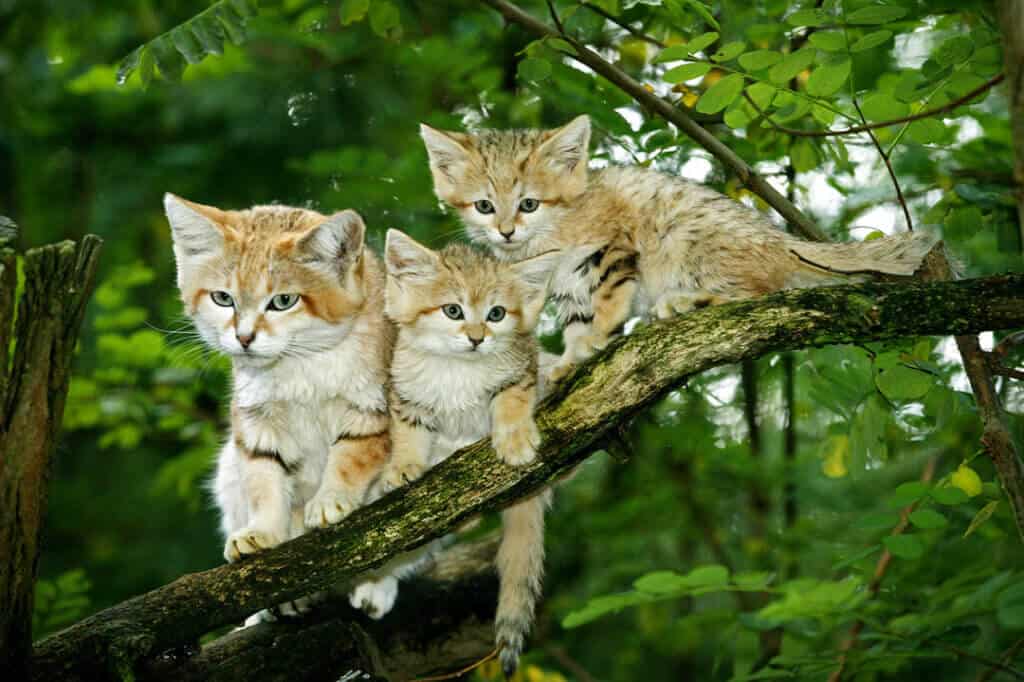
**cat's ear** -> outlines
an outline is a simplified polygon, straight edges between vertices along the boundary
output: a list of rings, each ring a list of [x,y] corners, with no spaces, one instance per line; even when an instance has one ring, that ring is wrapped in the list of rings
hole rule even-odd
[[[172,229],[175,254],[179,261],[187,259],[219,254],[223,252],[225,244],[225,213],[219,209],[188,201],[167,192],[164,196],[165,213]]]
[[[580,115],[561,128],[550,131],[546,134],[547,138],[534,152],[535,159],[554,172],[569,176],[569,180],[575,184],[585,183],[587,170],[588,152],[591,130],[590,118],[586,115]]]
[[[386,266],[389,276],[401,279],[407,277],[428,277],[435,273],[438,265],[438,257],[436,253],[416,241],[401,231],[394,229],[389,229],[386,236],[385,254]]]
[[[435,191],[439,198],[446,200],[456,192],[458,180],[471,159],[471,145],[469,136],[461,133],[437,130],[421,122],[420,133],[428,153],[429,165],[434,182]]]
[[[546,299],[548,285],[556,267],[564,254],[560,251],[550,251],[519,262],[510,266],[520,285],[520,290],[523,295],[522,307],[523,311],[522,320],[522,326],[525,331],[531,329],[535,326]]]
[[[307,261],[324,264],[337,271],[341,270],[361,256],[364,245],[366,226],[360,215],[349,208],[333,214],[300,238],[298,242],[298,248]]]

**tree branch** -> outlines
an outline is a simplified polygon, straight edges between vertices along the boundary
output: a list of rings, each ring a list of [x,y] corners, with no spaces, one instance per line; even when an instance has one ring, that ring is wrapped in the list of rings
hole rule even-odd
[[[269,551],[240,562],[183,577],[166,586],[116,605],[38,643],[34,653],[34,680],[92,680],[113,676],[168,648],[192,641],[221,625],[237,622],[259,609],[341,584],[401,553],[449,532],[478,513],[500,508],[549,484],[589,455],[609,433],[693,375],[715,367],[777,351],[839,343],[855,343],[927,334],[962,334],[1024,326],[1024,275],[1010,275],[954,282],[857,285],[782,292],[762,298],[709,307],[686,316],[645,325],[615,342],[601,355],[559,385],[538,409],[537,420],[544,438],[536,460],[519,468],[500,463],[485,440],[462,449],[412,484],[355,513],[338,526],[309,533]]]

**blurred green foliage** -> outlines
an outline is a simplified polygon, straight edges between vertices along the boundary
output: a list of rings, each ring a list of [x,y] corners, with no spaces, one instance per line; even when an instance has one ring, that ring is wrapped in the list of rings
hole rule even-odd
[[[21,223],[23,247],[96,232],[105,239],[100,280],[81,339],[51,493],[35,627],[40,636],[97,609],[221,561],[217,521],[204,486],[223,430],[229,366],[202,349],[181,315],[161,197],[165,190],[228,209],[276,201],[331,210],[354,206],[365,216],[375,245],[392,225],[434,245],[458,236],[459,227],[434,199],[417,125],[421,120],[439,127],[556,125],[583,111],[595,120],[595,162],[640,163],[699,178],[740,200],[761,205],[705,153],[604,81],[566,59],[560,40],[536,41],[477,2],[425,3],[408,0],[105,2],[0,0],[0,212]],[[990,462],[979,451],[980,426],[972,397],[948,339],[908,339],[899,343],[827,348],[757,360],[746,383],[734,366],[706,372],[637,419],[628,435],[635,457],[626,465],[598,455],[561,489],[551,519],[546,600],[520,679],[580,679],[579,667],[601,680],[822,678],[835,668],[842,641],[855,620],[866,625],[846,664],[849,678],[969,680],[1024,634],[1024,553]],[[793,137],[777,127],[820,130],[861,124],[853,95],[869,121],[885,120],[943,105],[978,87],[999,71],[1002,55],[990,2],[794,1],[594,0],[593,6],[668,45],[664,50],[632,35],[582,2],[555,2],[568,31],[695,115],[840,240],[903,228],[891,182],[867,137]],[[1021,268],[1021,240],[1012,191],[1012,150],[1005,95],[996,89],[950,115],[876,130],[906,193],[916,228],[940,234],[973,275]],[[1019,441],[1024,400],[1018,385],[998,380]],[[755,673],[766,634],[780,633],[781,653]],[[868,586],[885,549],[894,557],[876,595]],[[917,504],[903,535],[889,535],[909,504]],[[752,449],[748,402],[756,407],[759,450]],[[521,5],[546,20],[547,4],[530,0]]]

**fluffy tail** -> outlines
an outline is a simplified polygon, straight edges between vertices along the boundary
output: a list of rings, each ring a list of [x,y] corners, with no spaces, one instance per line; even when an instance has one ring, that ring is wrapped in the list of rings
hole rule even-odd
[[[500,579],[499,600],[495,624],[497,645],[503,670],[507,678],[513,675],[533,620],[536,602],[540,595],[544,566],[544,515],[553,495],[549,489],[507,508],[502,514],[503,536],[496,560]]]
[[[936,237],[925,233],[907,232],[868,241],[830,244],[791,240],[786,244],[799,263],[785,286],[792,287],[816,286],[821,283],[851,276],[863,276],[875,273],[910,276],[920,267],[925,256],[936,243]]]

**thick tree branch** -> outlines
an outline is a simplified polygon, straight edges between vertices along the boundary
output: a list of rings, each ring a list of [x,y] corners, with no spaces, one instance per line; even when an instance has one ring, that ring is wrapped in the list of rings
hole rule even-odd
[[[104,678],[170,647],[190,642],[221,625],[237,622],[256,610],[345,582],[397,554],[450,531],[474,515],[503,506],[541,488],[588,456],[621,424],[696,373],[771,352],[839,343],[856,343],[915,335],[967,333],[1024,326],[1024,274],[953,282],[858,285],[783,292],[762,298],[712,307],[675,319],[641,326],[560,385],[540,407],[537,417],[544,439],[537,460],[518,469],[499,462],[486,440],[463,449],[414,483],[353,514],[336,527],[313,532],[245,561],[182,577],[171,584],[112,607],[38,643],[34,657],[34,680],[78,680]]]

